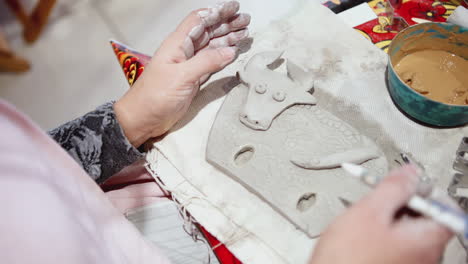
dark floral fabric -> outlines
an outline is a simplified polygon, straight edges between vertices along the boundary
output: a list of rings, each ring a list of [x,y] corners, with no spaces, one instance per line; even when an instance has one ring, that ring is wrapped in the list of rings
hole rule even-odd
[[[111,176],[130,164],[143,157],[142,153],[132,146],[124,134],[115,116],[112,102],[103,105],[81,117],[60,126],[48,132],[50,136],[64,148],[81,166],[91,177],[99,183],[103,182]]]

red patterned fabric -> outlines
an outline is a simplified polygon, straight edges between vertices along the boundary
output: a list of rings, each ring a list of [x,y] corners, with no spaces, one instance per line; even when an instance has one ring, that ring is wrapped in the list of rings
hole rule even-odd
[[[110,42],[124,73],[127,80],[128,80],[130,87],[135,82],[144,70],[146,64],[151,60],[151,56],[146,55],[129,48],[123,44],[119,43],[115,41],[110,41]]]
[[[371,0],[367,0],[369,6],[379,18],[364,23],[355,27],[354,28],[365,37],[377,46],[386,52],[392,40],[400,31],[409,26],[424,22],[445,22],[458,5],[468,6],[463,0]],[[349,0],[329,0],[323,4],[333,10],[338,10],[343,11],[345,6],[349,6]],[[343,8],[339,7],[343,4]]]
[[[213,236],[201,226],[199,226],[199,228],[207,240],[212,249],[213,248],[214,248],[214,252],[218,259],[221,264],[242,264],[226,247],[226,246],[222,244]]]

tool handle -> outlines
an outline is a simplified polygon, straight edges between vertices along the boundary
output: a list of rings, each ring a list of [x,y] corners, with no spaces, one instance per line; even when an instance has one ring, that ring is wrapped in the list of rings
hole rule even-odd
[[[413,196],[408,203],[408,207],[415,211],[433,219],[435,221],[445,226],[455,233],[465,235],[466,221],[467,223],[466,217],[453,209],[436,201],[423,199],[422,197],[418,196]]]

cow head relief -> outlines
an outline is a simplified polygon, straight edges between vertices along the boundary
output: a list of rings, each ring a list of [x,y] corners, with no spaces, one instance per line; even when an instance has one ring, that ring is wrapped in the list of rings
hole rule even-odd
[[[273,119],[286,109],[297,104],[302,104],[313,105],[317,103],[316,98],[310,93],[313,86],[312,74],[304,71],[298,66],[288,60],[286,63],[287,75],[273,69],[272,65],[277,65],[281,60],[282,52],[264,52],[255,55],[251,58],[242,71],[237,73],[242,83],[249,88],[248,95],[240,113],[240,121],[248,127],[257,130],[268,130],[272,123]]]

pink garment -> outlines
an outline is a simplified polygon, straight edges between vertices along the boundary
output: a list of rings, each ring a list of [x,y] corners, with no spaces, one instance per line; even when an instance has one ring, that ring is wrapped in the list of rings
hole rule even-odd
[[[103,263],[107,264],[122,263],[138,263],[165,264],[170,262],[151,243],[143,238],[138,231],[112,204],[98,186],[61,147],[51,139],[36,125],[5,102],[0,100],[0,199],[1,203],[0,226],[0,262],[20,264],[27,263],[61,263],[74,264]]]
[[[120,172],[110,178],[101,186],[105,189],[113,189],[105,193],[115,207],[123,213],[126,213],[133,209],[158,202],[164,201],[168,201],[169,194],[161,189],[156,183],[153,178],[145,168],[143,165],[144,161],[139,161],[125,168]],[[123,188],[119,186],[125,186]]]

